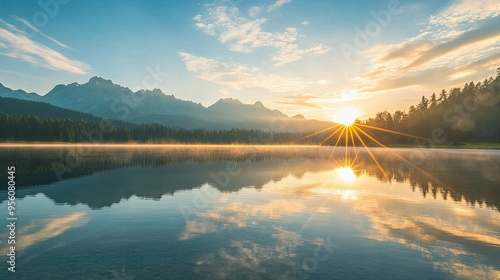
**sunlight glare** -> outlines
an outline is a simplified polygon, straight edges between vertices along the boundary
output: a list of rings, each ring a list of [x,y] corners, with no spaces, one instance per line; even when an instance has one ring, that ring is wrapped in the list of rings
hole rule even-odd
[[[344,200],[352,200],[350,201],[356,200],[358,199],[357,192],[353,190],[342,190],[344,191],[340,191],[341,199]]]
[[[360,115],[359,111],[357,109],[349,107],[350,108],[343,108],[337,111],[333,117],[333,121],[337,123],[341,124],[345,126],[349,126],[353,124]]]
[[[343,167],[335,170],[336,174],[338,179],[344,182],[351,183],[356,179],[356,176],[352,169],[349,167]]]

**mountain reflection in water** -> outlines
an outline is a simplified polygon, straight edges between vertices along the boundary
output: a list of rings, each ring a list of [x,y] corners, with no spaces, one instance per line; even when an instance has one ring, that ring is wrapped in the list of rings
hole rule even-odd
[[[71,148],[30,148],[0,149],[0,168],[16,165],[17,199],[21,219],[18,230],[18,259],[22,269],[17,275],[20,280],[36,275],[41,279],[117,279],[116,275],[128,279],[160,279],[166,275],[173,279],[219,279],[223,278],[264,279],[383,279],[394,278],[417,279],[500,279],[500,212],[500,151],[393,149],[416,165],[410,165],[383,149],[370,149],[379,166],[365,150],[338,150],[333,153],[331,147],[179,147],[134,148],[132,149],[94,147],[81,151]],[[2,194],[0,207],[6,207],[6,196]],[[8,250],[6,242],[0,244],[2,254]]]
[[[382,172],[364,150],[360,150],[354,166],[347,166],[343,157],[342,150],[330,157],[330,148],[299,147],[285,148],[261,147],[216,148],[191,148],[173,147],[169,148],[110,149],[88,148],[83,152],[73,149],[20,149],[0,150],[0,166],[15,165],[18,171],[17,187],[29,187],[48,185],[41,188],[33,188],[22,193],[28,195],[41,192],[59,203],[75,204],[79,202],[94,208],[109,206],[133,195],[144,198],[159,199],[164,195],[199,187],[207,183],[223,192],[237,191],[245,187],[262,188],[267,182],[279,180],[289,175],[299,177],[308,172],[317,172],[342,168],[345,176],[366,174],[385,182],[408,182],[413,191],[421,193],[424,197],[429,196],[458,201],[464,200],[472,205],[485,205],[499,212],[500,202],[500,153],[491,151],[440,150],[412,149],[391,149],[406,158],[411,159],[418,167],[416,168],[380,148],[372,150],[386,174]],[[231,183],[226,186],[218,182],[209,174],[227,170],[227,162],[233,162],[244,171],[231,178]],[[90,175],[94,176],[87,179],[96,182],[91,184],[87,182],[73,186],[71,190],[61,190],[57,187],[60,179],[64,180],[82,177]],[[431,175],[419,172],[420,167]],[[104,172],[113,174],[98,174]],[[59,171],[61,177],[56,176]]]

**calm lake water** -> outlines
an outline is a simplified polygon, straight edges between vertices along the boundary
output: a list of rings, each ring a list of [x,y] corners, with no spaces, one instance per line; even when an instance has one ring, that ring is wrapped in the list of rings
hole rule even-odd
[[[17,190],[16,274],[7,271],[6,255],[8,251],[6,226],[0,226],[0,279],[500,279],[500,150],[467,150],[373,149],[368,151],[310,147],[271,148],[267,147],[179,147],[95,148],[0,148],[1,193],[0,216],[7,225],[7,166],[15,165]]]

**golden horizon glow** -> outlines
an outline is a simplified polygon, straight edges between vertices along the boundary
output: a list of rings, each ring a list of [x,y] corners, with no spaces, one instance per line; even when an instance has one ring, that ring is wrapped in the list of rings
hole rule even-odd
[[[352,107],[345,107],[347,108],[343,108],[338,111],[333,115],[332,120],[337,123],[341,124],[345,126],[349,126],[353,125],[358,118],[359,118],[360,114],[359,110],[356,109]]]

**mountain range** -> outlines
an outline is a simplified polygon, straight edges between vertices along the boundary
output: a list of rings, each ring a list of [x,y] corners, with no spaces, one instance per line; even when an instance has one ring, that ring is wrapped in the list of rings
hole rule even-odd
[[[221,99],[212,105],[207,107],[195,102],[182,100],[164,93],[160,89],[132,91],[128,88],[115,84],[111,81],[98,77],[94,77],[84,84],[73,83],[66,85],[58,85],[45,95],[41,96],[35,93],[29,93],[20,89],[14,90],[0,84],[0,97],[26,100],[31,103],[23,103],[23,111],[18,114],[26,114],[31,111],[33,115],[51,116],[51,112],[59,112],[60,110],[49,109],[39,103],[45,103],[61,108],[92,115],[99,118],[135,123],[156,123],[172,127],[179,127],[189,129],[203,128],[208,129],[229,129],[234,128],[279,130],[285,132],[294,132],[317,131],[334,125],[330,122],[307,119],[301,115],[290,117],[277,110],[273,110],[266,107],[260,102],[253,104],[245,104],[236,99],[229,98]],[[6,109],[7,106],[0,106],[2,112],[13,114],[17,109]],[[3,98],[1,102],[7,102]]]

